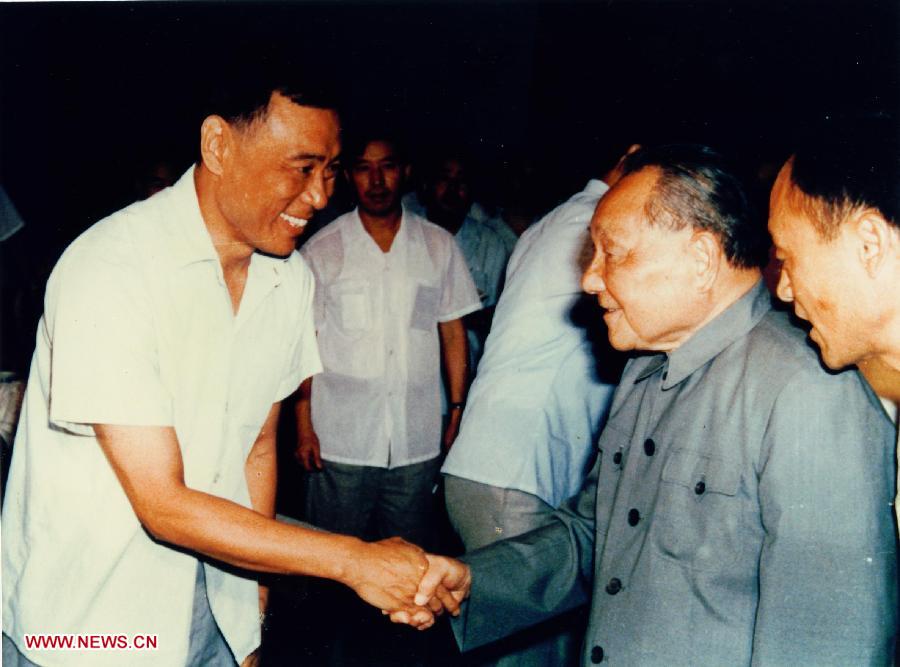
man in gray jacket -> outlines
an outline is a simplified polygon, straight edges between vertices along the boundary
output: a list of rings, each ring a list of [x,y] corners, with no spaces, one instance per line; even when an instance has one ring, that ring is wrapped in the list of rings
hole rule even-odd
[[[601,201],[590,226],[596,254],[582,281],[586,290],[598,297],[614,348],[645,352],[627,365],[600,441],[598,461],[583,488],[546,527],[466,555],[467,567],[446,560],[433,565],[420,586],[420,602],[439,580],[461,597],[471,585],[471,596],[453,629],[463,650],[489,642],[591,599],[590,615],[582,662],[627,665],[854,665],[891,663],[897,611],[895,538],[890,507],[894,480],[891,426],[869,388],[855,370],[833,375],[822,368],[800,329],[772,309],[758,270],[768,250],[764,226],[750,215],[741,186],[714,152],[698,146],[670,146],[637,152],[626,160],[624,177]]]

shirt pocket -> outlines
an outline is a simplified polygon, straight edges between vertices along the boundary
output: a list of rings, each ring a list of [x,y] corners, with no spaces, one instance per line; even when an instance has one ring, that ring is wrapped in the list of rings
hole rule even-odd
[[[681,449],[673,452],[664,466],[657,500],[655,525],[656,543],[661,555],[694,569],[703,570],[715,570],[732,565],[745,557],[746,546],[742,539],[742,505],[737,495],[740,483],[740,470],[737,465],[724,459]]]
[[[357,279],[340,281],[331,286],[328,291],[328,296],[334,315],[334,322],[344,335],[349,338],[357,338],[371,330],[373,324],[371,295],[365,281]]]
[[[441,294],[440,288],[428,285],[420,284],[416,286],[410,322],[410,328],[415,330],[424,331],[432,331],[436,325]]]

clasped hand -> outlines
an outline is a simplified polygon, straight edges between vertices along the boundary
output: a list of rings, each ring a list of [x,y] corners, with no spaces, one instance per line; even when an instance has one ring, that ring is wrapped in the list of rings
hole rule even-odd
[[[464,563],[451,558],[429,554],[399,537],[370,543],[359,543],[364,550],[347,575],[346,582],[361,598],[389,615],[392,622],[407,624],[424,630],[434,624],[435,618],[445,610],[454,615],[459,615],[461,602],[468,596],[471,580],[469,569]]]

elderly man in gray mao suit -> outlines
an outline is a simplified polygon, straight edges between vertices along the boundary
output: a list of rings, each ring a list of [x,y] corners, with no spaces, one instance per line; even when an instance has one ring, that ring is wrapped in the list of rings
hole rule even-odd
[[[632,360],[624,373],[599,445],[599,458],[582,491],[567,503],[549,526],[465,555],[466,566],[446,560],[433,565],[420,586],[420,601],[440,582],[459,596],[472,592],[453,628],[463,650],[489,642],[591,599],[590,618],[582,656],[583,664],[646,665],[891,665],[897,616],[896,552],[891,506],[894,479],[891,426],[870,389],[855,370],[834,374],[823,369],[801,330],[772,310],[758,270],[767,250],[766,230],[751,217],[739,183],[711,150],[691,145],[640,150],[626,160],[624,178],[602,199],[590,226],[596,253],[582,283],[599,298],[613,347],[648,352]]]

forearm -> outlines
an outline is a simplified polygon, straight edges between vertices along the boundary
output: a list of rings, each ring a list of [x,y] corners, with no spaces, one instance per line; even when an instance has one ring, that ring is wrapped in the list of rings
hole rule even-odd
[[[264,572],[329,578],[346,583],[354,566],[354,555],[363,543],[355,538],[312,530],[280,523],[225,499],[183,487],[157,507],[145,524],[156,538],[211,557],[238,567]]]
[[[295,413],[297,424],[298,432],[312,432],[311,402],[312,386],[313,378],[309,376],[301,385],[296,394]]]
[[[277,411],[274,423],[264,425],[263,432],[252,448],[245,465],[245,475],[252,506],[254,510],[268,518],[274,518],[277,486],[277,463],[275,430],[277,426]]]
[[[581,576],[581,563],[589,554],[592,543],[584,545],[559,521],[526,534],[498,542],[464,555],[460,559],[471,567],[471,593],[460,617],[453,620],[453,630],[461,650],[467,651],[497,640],[572,609],[590,600],[590,581]]]
[[[461,319],[457,319],[439,324],[442,346],[442,354],[448,387],[448,400],[452,403],[464,403],[468,373],[468,347],[466,333]]]
[[[276,435],[280,404],[275,404],[272,408],[252,449],[245,464],[245,475],[252,507],[255,511],[268,518],[274,518],[277,486],[277,472]],[[265,613],[268,605],[268,587],[259,582],[259,607],[261,613]]]
[[[393,610],[409,605],[427,563],[421,550],[400,540],[386,540],[367,544],[358,539],[280,523],[240,504],[186,487],[179,444],[173,427],[94,424],[98,441],[129,499],[139,521],[157,539],[216,559],[234,566],[264,572],[329,578],[350,586],[365,600],[382,609]],[[263,483],[264,474],[257,479],[260,489],[256,502],[269,507],[274,485]],[[266,449],[273,444],[262,444],[262,463],[254,461],[249,468],[271,470]],[[274,406],[267,422],[272,429],[263,429],[257,443],[273,430],[278,416]]]

